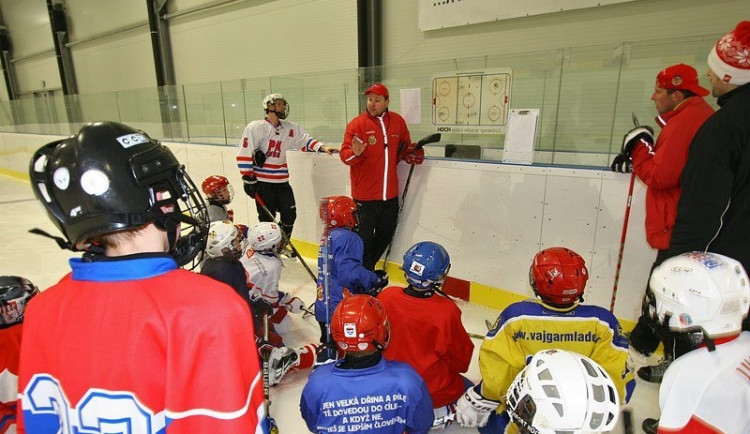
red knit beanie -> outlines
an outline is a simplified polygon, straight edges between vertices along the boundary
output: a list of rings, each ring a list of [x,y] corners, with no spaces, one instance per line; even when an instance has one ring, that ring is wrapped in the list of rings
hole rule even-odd
[[[750,21],[741,21],[733,31],[726,34],[719,40],[709,54],[708,59],[708,65],[717,77],[727,84],[742,85],[750,82]]]

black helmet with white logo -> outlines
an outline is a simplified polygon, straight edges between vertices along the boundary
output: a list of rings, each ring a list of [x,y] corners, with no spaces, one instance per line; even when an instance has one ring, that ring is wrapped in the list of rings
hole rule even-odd
[[[51,219],[67,239],[71,250],[87,250],[91,239],[97,236],[146,224],[151,222],[168,231],[171,251],[180,266],[189,262],[203,249],[209,222],[205,204],[195,185],[170,150],[141,131],[116,122],[95,122],[84,125],[76,135],[44,145],[33,155],[30,166],[30,177],[35,195],[42,203]],[[189,233],[177,240],[175,227],[183,222],[183,233]]]

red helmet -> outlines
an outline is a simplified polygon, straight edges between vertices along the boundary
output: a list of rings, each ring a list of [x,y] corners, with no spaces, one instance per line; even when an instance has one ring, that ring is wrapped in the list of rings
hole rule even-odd
[[[588,272],[583,258],[575,252],[569,249],[560,247],[554,247],[540,251],[535,255],[529,273],[530,283],[536,295],[546,302],[558,305],[571,304],[581,300],[588,278]]]
[[[330,325],[331,334],[334,340],[342,350],[349,352],[355,352],[377,350],[384,350],[388,345],[390,333],[390,328],[384,307],[378,299],[368,295],[352,295],[343,299],[334,311]]]
[[[358,225],[358,219],[356,214],[357,208],[356,204],[349,196],[329,196],[323,203],[320,209],[320,214],[321,220],[325,220],[329,228],[346,227],[351,229]]]
[[[202,184],[202,190],[206,196],[212,199],[222,199],[231,201],[233,193],[226,177],[218,175],[212,175],[205,179]],[[229,195],[229,197],[220,197],[223,196]]]

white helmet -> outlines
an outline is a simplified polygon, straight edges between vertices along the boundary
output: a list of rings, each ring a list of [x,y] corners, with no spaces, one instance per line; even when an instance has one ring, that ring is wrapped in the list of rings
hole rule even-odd
[[[229,220],[211,222],[207,239],[206,252],[210,258],[216,259],[224,256],[228,256],[238,258],[243,254],[243,245],[242,234],[236,226]],[[239,243],[235,245],[235,240],[240,238]]]
[[[252,249],[257,252],[270,252],[277,253],[282,239],[282,234],[278,224],[271,222],[260,222],[251,227],[248,232],[248,238]]]
[[[278,93],[273,93],[269,94],[263,99],[262,106],[266,114],[270,113],[269,112],[269,105],[274,106],[277,100],[282,100],[284,103],[284,112],[280,112],[272,111],[281,119],[286,119],[290,111],[290,107],[287,101],[282,94]]]
[[[693,344],[702,342],[704,336],[713,338],[740,333],[742,320],[747,314],[750,303],[750,288],[747,273],[739,262],[731,258],[714,253],[691,252],[667,259],[652,272],[649,285],[652,296],[648,308],[648,316],[657,324],[674,332],[690,334]]]
[[[507,410],[512,421],[523,429],[541,434],[552,434],[563,431],[570,434],[585,433],[597,433],[612,430],[617,422],[619,411],[619,395],[611,378],[601,366],[587,357],[568,351],[552,349],[541,351],[534,355],[528,365],[518,374],[509,388],[506,396]]]

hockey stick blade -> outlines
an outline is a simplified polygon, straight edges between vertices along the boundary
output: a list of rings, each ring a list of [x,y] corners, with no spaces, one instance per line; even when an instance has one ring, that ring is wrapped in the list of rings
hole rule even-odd
[[[417,145],[415,149],[420,149],[425,145],[427,144],[439,142],[441,139],[441,133],[435,133],[433,134],[425,137],[418,141]]]

